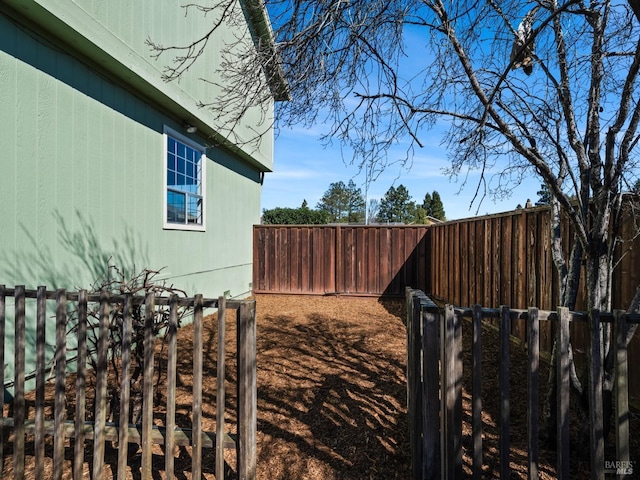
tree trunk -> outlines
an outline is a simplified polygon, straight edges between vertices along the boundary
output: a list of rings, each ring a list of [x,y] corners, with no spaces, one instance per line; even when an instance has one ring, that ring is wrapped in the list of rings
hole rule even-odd
[[[559,305],[574,310],[580,282],[580,278],[583,255],[583,248],[578,236],[574,235],[572,247],[568,266],[566,262],[564,250],[562,245],[561,210],[558,202],[554,199],[551,204],[551,253],[559,278]],[[556,445],[557,419],[557,385],[556,376],[557,356],[558,348],[554,339],[549,370],[549,380],[547,392],[545,399],[544,410],[545,425],[543,442],[549,448],[553,449]],[[582,383],[578,377],[573,359],[573,351],[570,343],[569,347],[571,388],[577,393],[581,395],[583,391]]]

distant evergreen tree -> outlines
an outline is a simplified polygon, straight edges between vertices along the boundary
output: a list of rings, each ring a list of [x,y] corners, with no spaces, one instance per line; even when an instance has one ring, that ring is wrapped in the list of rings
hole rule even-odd
[[[421,206],[416,206],[414,209],[413,215],[413,219],[411,223],[423,225],[432,223],[428,218],[426,210]]]
[[[350,223],[365,223],[366,207],[366,202],[363,196],[360,188],[356,187],[355,183],[351,179],[347,186],[348,197],[347,212],[348,210],[347,221]]]
[[[422,206],[422,208],[426,211],[426,215],[433,218],[444,221],[446,218],[444,209],[442,201],[439,193],[434,190],[432,194],[426,193]]]
[[[446,220],[446,217],[444,207],[440,195],[437,191],[434,191],[432,197],[432,210],[430,216],[437,219],[442,221]]]
[[[347,196],[346,185],[341,181],[337,182],[331,183],[328,189],[320,200],[316,206],[317,209],[326,213],[329,222],[337,222],[345,216],[347,201]]]
[[[364,223],[366,203],[359,187],[358,189],[351,179],[347,185],[341,181],[330,184],[329,188],[317,204],[317,209],[326,213],[330,222],[345,223]]]
[[[551,202],[552,196],[551,192],[546,184],[546,183],[541,184],[541,189],[537,192],[538,198],[535,204],[536,206],[549,205]]]
[[[422,205],[422,207],[425,211],[427,215],[431,216],[433,199],[431,195],[428,191],[425,195]]]
[[[379,216],[380,222],[389,223],[412,223],[415,219],[415,203],[411,201],[408,190],[403,185],[399,185],[397,189],[392,186],[385,194],[380,203]]]

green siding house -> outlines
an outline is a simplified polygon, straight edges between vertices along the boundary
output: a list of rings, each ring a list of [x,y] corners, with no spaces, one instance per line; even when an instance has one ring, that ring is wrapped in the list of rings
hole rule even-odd
[[[211,29],[212,18],[194,11],[186,15],[181,2],[166,0],[3,0],[0,4],[0,285],[75,289],[87,288],[104,274],[109,263],[131,273],[147,268],[161,271],[158,278],[193,295],[244,297],[252,291],[252,225],[260,221],[261,179],[273,166],[273,102],[285,99],[286,95],[274,93],[266,104],[247,111],[232,136],[224,133],[224,120],[209,109],[199,107],[199,102],[212,102],[224,77],[209,83],[201,81],[221,68],[220,46],[244,36],[257,45],[274,45],[266,12],[257,0],[246,0],[237,4],[243,23],[216,29],[200,59],[177,81],[163,82],[162,73],[171,53],[156,60],[146,41],[167,45],[184,45]],[[256,131],[266,132],[258,144],[243,142],[243,136]],[[273,92],[283,92],[284,79],[270,74]]]

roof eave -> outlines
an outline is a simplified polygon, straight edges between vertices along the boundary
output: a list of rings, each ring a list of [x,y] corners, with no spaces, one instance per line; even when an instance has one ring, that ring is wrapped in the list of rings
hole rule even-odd
[[[261,58],[268,59],[264,62],[263,67],[270,89],[275,101],[290,101],[291,97],[287,81],[282,66],[269,16],[264,3],[262,0],[244,0],[249,20],[255,32],[256,38],[256,46],[261,54]]]

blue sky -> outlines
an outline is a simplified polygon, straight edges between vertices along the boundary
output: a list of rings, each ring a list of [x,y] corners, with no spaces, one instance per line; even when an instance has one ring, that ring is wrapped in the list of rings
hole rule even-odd
[[[283,130],[276,139],[274,172],[265,174],[262,196],[262,209],[281,207],[298,208],[305,199],[313,209],[332,183],[342,181],[346,184],[351,178],[365,195],[363,171],[359,175],[356,167],[345,165],[338,144],[325,148],[319,140],[323,129],[319,126],[308,130]],[[487,214],[513,210],[519,204],[524,206],[528,198],[535,202],[540,185],[539,178],[530,178],[521,184],[510,198],[498,201],[486,197],[480,206],[477,200],[470,206],[476,190],[479,175],[471,173],[463,187],[463,179],[451,179],[442,171],[448,164],[446,149],[440,146],[442,133],[432,132],[429,143],[414,152],[413,164],[409,170],[396,166],[391,166],[369,187],[368,198],[381,199],[391,186],[405,185],[414,201],[421,204],[427,192],[438,191],[442,199],[447,219],[452,220]]]
[[[305,199],[310,208],[314,208],[331,183],[342,181],[346,184],[352,179],[365,195],[365,172],[358,173],[357,167],[345,165],[339,145],[324,147],[319,138],[326,132],[320,124],[310,129],[281,129],[275,141],[274,172],[265,174],[262,197],[262,209],[285,207],[298,208]],[[536,202],[541,180],[535,177],[527,179],[516,189],[511,197],[497,201],[486,196],[481,203],[477,200],[472,204],[480,176],[473,172],[465,178],[452,179],[442,171],[449,165],[446,151],[441,145],[443,130],[437,128],[429,132],[422,132],[420,139],[426,146],[422,149],[416,148],[410,169],[402,168],[398,165],[389,167],[371,184],[367,193],[368,199],[381,199],[391,186],[405,185],[415,203],[422,203],[426,193],[438,191],[442,199],[447,219],[460,219],[474,216],[513,210],[519,204],[524,206],[528,198]],[[400,66],[404,78],[420,77],[419,73],[429,59],[425,52],[424,33],[407,28],[404,33],[406,60]],[[397,152],[398,159],[405,155],[405,150]]]

